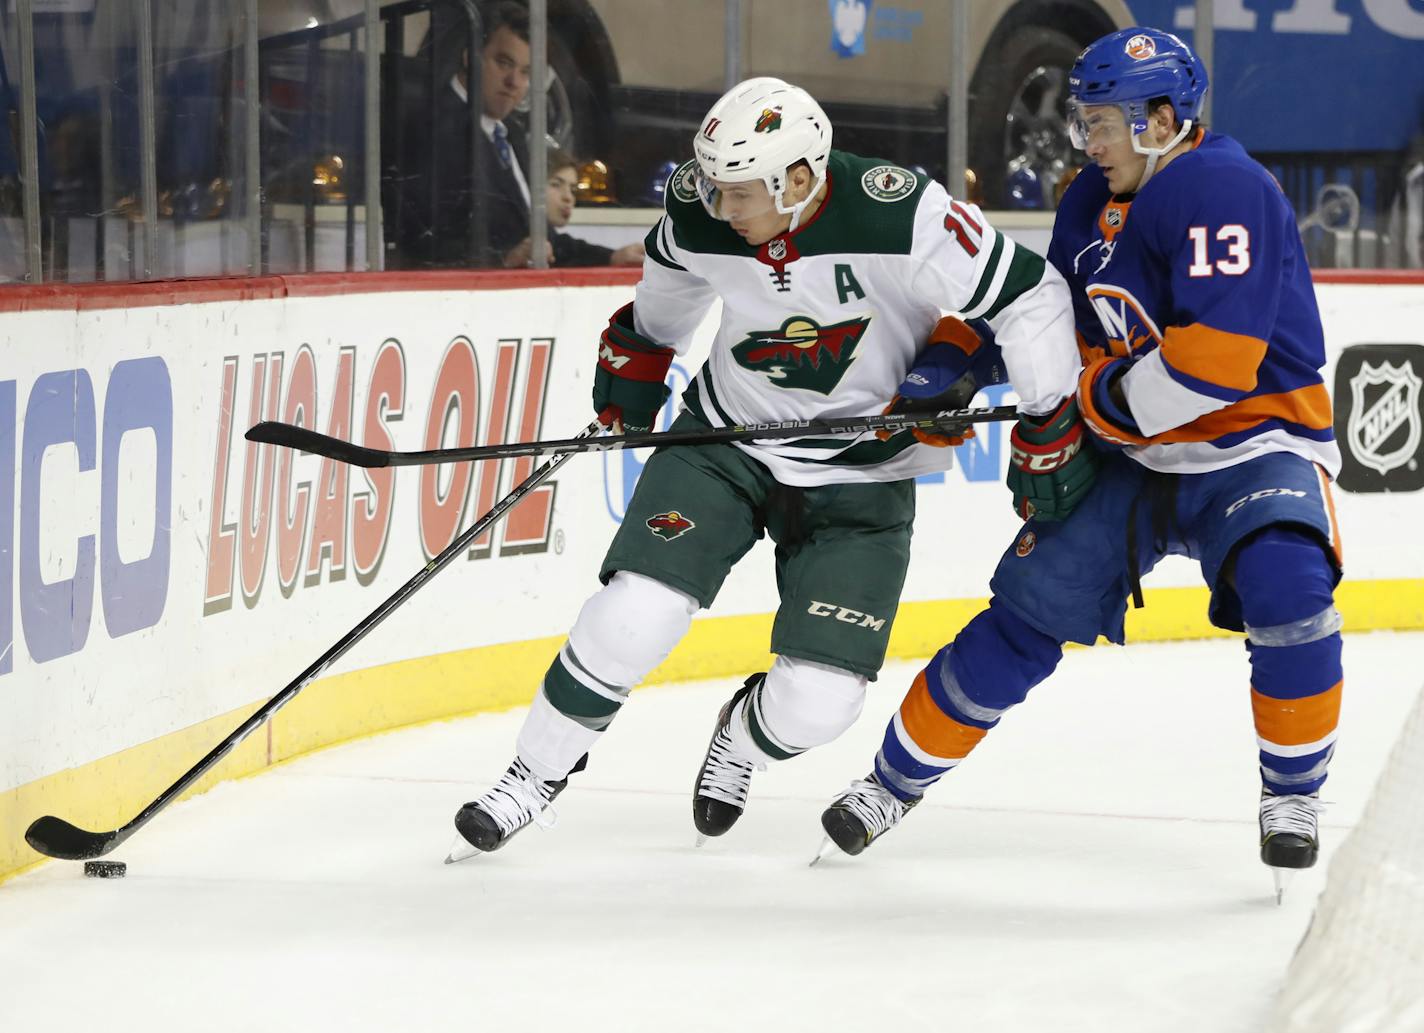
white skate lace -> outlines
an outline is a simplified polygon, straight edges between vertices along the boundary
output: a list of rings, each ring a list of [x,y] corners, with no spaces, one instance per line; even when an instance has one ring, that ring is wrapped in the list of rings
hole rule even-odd
[[[868,840],[872,840],[896,824],[906,810],[902,802],[877,782],[868,779],[854,781],[846,793],[832,805],[849,811],[860,820],[866,829]]]
[[[718,800],[740,808],[744,806],[747,799],[751,777],[756,765],[744,759],[735,750],[725,727],[715,735],[709,749],[704,770],[699,784],[698,795]]]
[[[503,834],[507,835],[531,822],[545,828],[551,827],[557,822],[557,814],[550,802],[554,791],[554,784],[538,779],[521,761],[516,760],[495,785],[476,801],[475,805],[493,818]]]
[[[1318,798],[1302,794],[1279,795],[1262,795],[1260,806],[1260,820],[1263,836],[1286,833],[1299,835],[1314,839],[1318,834],[1318,816],[1323,807]]]

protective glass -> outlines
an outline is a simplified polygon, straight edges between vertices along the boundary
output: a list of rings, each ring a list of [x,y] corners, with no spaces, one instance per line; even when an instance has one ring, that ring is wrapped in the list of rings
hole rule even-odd
[[[705,209],[715,218],[725,221],[745,221],[777,212],[776,203],[764,181],[759,179],[730,183],[722,183],[705,176],[699,168],[695,175],[696,189]]]
[[[1067,106],[1066,117],[1070,140],[1076,149],[1085,150],[1091,145],[1107,146],[1128,140],[1129,136],[1127,113],[1121,106],[1112,104],[1092,105],[1083,105],[1079,101],[1070,99]]]

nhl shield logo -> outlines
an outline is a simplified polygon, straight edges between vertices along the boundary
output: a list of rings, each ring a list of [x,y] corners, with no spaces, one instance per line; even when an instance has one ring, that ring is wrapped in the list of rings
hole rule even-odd
[[[1360,463],[1384,475],[1408,462],[1418,449],[1421,438],[1420,399],[1421,381],[1410,362],[1404,361],[1396,365],[1386,361],[1376,366],[1365,361],[1350,382],[1352,405],[1347,424],[1347,434],[1351,450]]]
[[[658,537],[664,541],[670,541],[681,536],[696,526],[695,522],[674,510],[656,514],[645,521],[646,526]]]
[[[785,238],[775,238],[769,244],[767,250],[768,257],[776,262],[784,261],[787,255],[787,250]]]

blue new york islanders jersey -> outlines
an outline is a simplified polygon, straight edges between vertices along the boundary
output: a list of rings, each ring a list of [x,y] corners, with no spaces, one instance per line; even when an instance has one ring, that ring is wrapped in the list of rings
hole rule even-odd
[[[1133,363],[1121,382],[1140,434],[1124,435],[1128,454],[1152,470],[1191,474],[1223,468],[1269,452],[1292,452],[1320,464],[1332,477],[1340,467],[1329,396],[1320,373],[1325,360],[1323,335],[1308,267],[1292,210],[1272,177],[1231,138],[1199,130],[1194,148],[1174,159],[1132,197],[1113,197],[1099,168],[1086,167],[1066,191],[1056,217],[1048,258],[1071,284],[1080,347],[1086,361],[1107,354],[1132,357]]]

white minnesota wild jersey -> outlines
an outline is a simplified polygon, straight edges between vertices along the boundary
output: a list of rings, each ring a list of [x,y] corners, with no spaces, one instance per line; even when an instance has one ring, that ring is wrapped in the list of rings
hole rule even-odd
[[[903,168],[833,150],[828,161],[828,195],[813,217],[795,231],[752,248],[730,226],[706,213],[693,187],[694,162],[679,167],[667,183],[666,214],[646,237],[647,257],[633,308],[638,331],[683,353],[714,300],[723,299],[721,322],[706,363],[682,398],[686,408],[712,426],[880,413],[893,396],[937,321],[947,312],[989,320],[1023,411],[1045,413],[1075,389],[1079,365],[1067,283],[1043,259],[995,231],[976,206],[952,199],[940,185]],[[948,468],[953,450],[922,445],[905,431],[882,443],[873,434],[814,437],[740,445],[785,484],[803,486],[842,482],[897,480]]]

